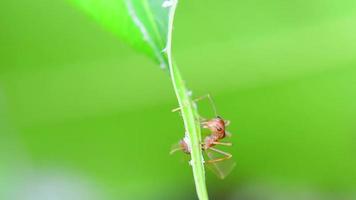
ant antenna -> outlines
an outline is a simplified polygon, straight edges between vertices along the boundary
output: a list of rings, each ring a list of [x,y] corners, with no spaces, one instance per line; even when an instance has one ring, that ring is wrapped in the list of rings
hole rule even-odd
[[[171,155],[178,151],[182,150],[182,148],[181,147],[177,147],[177,148],[172,149],[169,154]]]
[[[210,103],[212,108],[215,115],[215,116],[219,116],[217,114],[217,110],[214,102],[210,94],[207,94],[205,95],[193,100],[193,101],[197,102],[195,101],[199,101],[203,99],[208,98],[209,102]]]

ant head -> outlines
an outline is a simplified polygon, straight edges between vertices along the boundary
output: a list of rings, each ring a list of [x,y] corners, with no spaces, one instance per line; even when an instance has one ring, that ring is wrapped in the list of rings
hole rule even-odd
[[[224,131],[225,127],[225,120],[224,120],[219,116],[216,117],[216,118],[212,120],[212,124],[214,124],[214,129],[215,127],[216,131],[221,132],[219,131]]]
[[[217,123],[222,124],[220,123],[224,124],[225,122],[225,121],[222,117],[218,116],[215,116],[217,117],[212,120],[215,121]]]

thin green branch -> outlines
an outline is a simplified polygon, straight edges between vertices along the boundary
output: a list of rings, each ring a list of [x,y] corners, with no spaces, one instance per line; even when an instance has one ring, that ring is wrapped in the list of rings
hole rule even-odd
[[[204,163],[201,146],[201,135],[200,124],[197,118],[198,114],[196,108],[194,108],[193,104],[178,68],[176,64],[172,60],[172,38],[173,24],[175,11],[177,4],[178,0],[171,0],[171,4],[169,16],[169,24],[168,29],[166,52],[167,50],[168,61],[172,83],[180,106],[186,132],[190,142],[191,152],[191,159],[190,164],[192,168],[197,193],[199,200],[208,200],[208,195],[205,180],[205,176]]]

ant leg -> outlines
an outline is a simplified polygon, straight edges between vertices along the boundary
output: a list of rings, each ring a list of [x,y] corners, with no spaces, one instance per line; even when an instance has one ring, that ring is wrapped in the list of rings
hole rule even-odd
[[[200,125],[205,128],[206,128],[209,121],[210,120],[208,120],[204,118],[200,117]]]
[[[224,157],[215,159],[206,161],[208,163],[213,163],[218,162],[229,159],[233,156],[232,155],[223,151],[219,150],[215,148],[210,147],[209,149],[211,149],[211,150],[221,154],[226,156]]]
[[[176,112],[181,110],[183,106],[184,107],[187,105],[185,105],[172,109],[172,112]]]
[[[192,100],[193,102],[197,102],[206,98],[208,98],[213,109],[215,115],[217,116],[217,113],[215,105],[213,100],[210,94],[207,94],[205,95]],[[177,107],[179,108],[172,109],[172,112],[174,112],[178,111],[182,109],[182,107]],[[184,104],[183,107],[185,106]]]
[[[205,122],[209,121],[208,120],[204,118],[199,115],[198,114],[198,119],[200,122],[201,126],[204,126]],[[181,110],[181,107],[177,107],[179,108],[172,109],[172,112],[176,112]]]
[[[213,144],[218,145],[228,146],[232,146],[232,143],[228,142],[213,142]]]
[[[207,98],[211,99],[211,95],[210,94],[206,94],[206,95],[201,96],[192,100],[195,102],[197,102],[206,98]]]
[[[179,148],[172,149],[169,154],[171,155],[178,151],[182,150],[182,148],[181,147],[177,147]]]
[[[225,126],[229,126],[230,122],[230,120],[224,120]]]
[[[179,108],[172,109],[172,112],[176,112],[182,109],[180,108],[182,107],[177,107]]]

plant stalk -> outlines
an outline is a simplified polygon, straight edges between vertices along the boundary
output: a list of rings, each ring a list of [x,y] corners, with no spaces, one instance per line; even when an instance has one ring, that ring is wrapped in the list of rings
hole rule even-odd
[[[208,195],[206,186],[205,177],[204,163],[201,146],[201,136],[200,123],[197,119],[198,114],[197,110],[194,106],[188,91],[184,83],[184,81],[177,66],[172,59],[172,36],[174,17],[175,11],[178,1],[179,0],[171,0],[172,4],[170,9],[169,18],[169,22],[167,40],[167,44],[166,48],[170,73],[171,78],[175,93],[181,109],[181,112],[184,123],[185,129],[189,138],[191,150],[191,159],[190,164],[192,168],[196,189],[199,200],[208,200]]]

